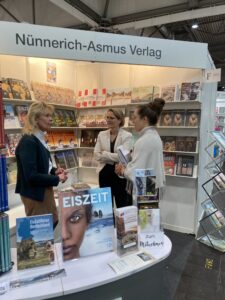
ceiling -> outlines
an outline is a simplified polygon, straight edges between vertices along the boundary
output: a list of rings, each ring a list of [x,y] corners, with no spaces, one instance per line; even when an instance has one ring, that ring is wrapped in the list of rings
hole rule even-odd
[[[24,22],[34,24],[69,28],[100,31],[131,35],[198,42],[208,43],[209,50],[214,62],[217,67],[222,69],[222,79],[218,87],[225,86],[225,0],[156,0],[71,0],[0,0],[0,20],[4,21],[19,22]],[[199,26],[196,30],[192,28],[193,22],[197,22]]]

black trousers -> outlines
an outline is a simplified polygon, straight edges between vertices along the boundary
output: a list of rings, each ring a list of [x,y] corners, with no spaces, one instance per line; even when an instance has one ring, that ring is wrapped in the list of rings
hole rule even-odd
[[[99,186],[102,187],[111,187],[112,195],[115,199],[115,201],[117,208],[132,205],[132,196],[127,193],[126,190],[126,179],[118,177],[116,173],[115,172],[115,165],[112,165],[106,164],[100,172],[99,175]]]

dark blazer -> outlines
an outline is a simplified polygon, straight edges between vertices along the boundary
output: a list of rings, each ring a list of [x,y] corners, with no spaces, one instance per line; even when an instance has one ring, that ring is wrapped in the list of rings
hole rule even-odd
[[[17,171],[17,179],[16,188],[15,192],[23,196],[39,201],[44,201],[44,196],[45,188],[48,187],[57,186],[59,182],[59,177],[55,175],[55,168],[51,169],[51,174],[48,174],[49,170],[49,165],[50,153],[39,140],[33,135],[24,135],[21,139],[16,149]]]

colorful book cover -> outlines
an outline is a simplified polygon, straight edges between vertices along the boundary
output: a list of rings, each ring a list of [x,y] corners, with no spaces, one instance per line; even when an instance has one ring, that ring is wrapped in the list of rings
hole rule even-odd
[[[8,78],[3,78],[2,76],[2,88],[3,98],[8,99],[13,99],[12,91],[9,83]]]
[[[143,233],[159,232],[160,230],[160,209],[158,208],[154,208],[156,209],[139,209],[138,213],[138,217],[140,228],[140,232]]]
[[[173,117],[172,126],[185,126],[185,111],[173,111]]]
[[[4,123],[4,110],[3,106],[2,89],[2,83],[0,80],[0,149],[3,148],[5,148],[5,140]]]
[[[200,110],[188,110],[186,114],[186,122],[185,126],[190,127],[198,127],[200,124]]]
[[[161,87],[161,99],[162,97],[165,101],[166,102],[174,102],[176,99],[176,87],[178,86],[174,85],[167,85],[169,86],[165,86]]]
[[[17,249],[17,262],[18,270],[48,265],[54,262],[54,242],[53,223],[53,219],[51,213],[46,215],[41,215],[19,218],[16,219],[16,227]]]
[[[200,96],[200,82],[186,82],[181,84],[181,90],[180,101],[188,101],[199,100]]]
[[[76,127],[77,125],[75,113],[73,110],[64,110],[62,111],[64,114],[65,122],[65,126],[68,127]]]
[[[131,89],[129,88],[116,88],[118,89],[113,89],[112,94],[112,99],[111,101],[112,105],[120,105],[129,104],[131,101]]]
[[[64,150],[65,161],[66,159],[66,164],[68,168],[74,168],[78,166],[78,162],[75,151],[73,150],[66,150],[65,152]]]
[[[16,112],[16,116],[17,116],[21,127],[24,127],[25,124],[28,111],[28,105],[16,105],[15,108]]]
[[[61,213],[61,234],[62,238],[63,260],[70,260],[84,256],[96,254],[113,250],[114,230],[113,215],[111,191],[111,188],[98,188],[94,189],[76,190],[68,192],[59,192],[59,205]]]
[[[153,100],[154,88],[154,86],[150,86],[146,87],[136,87],[132,89],[132,98],[131,103],[137,103],[148,102]]]
[[[56,153],[55,151],[54,157],[57,167],[60,168],[66,169],[68,168],[66,162],[65,156],[63,151],[57,151]]]
[[[95,135],[95,131],[93,130],[82,130],[81,135],[80,147],[94,147],[96,142],[95,139],[96,139]]]
[[[9,104],[5,104],[7,105],[4,105],[4,128],[6,129],[17,128],[21,128],[18,118],[15,114],[14,111],[13,106]]]
[[[135,206],[128,206],[126,207],[122,207],[115,210],[116,225],[117,241],[117,251],[118,255],[124,255],[134,251],[138,251],[138,226],[137,207]]]
[[[136,169],[135,172],[135,177],[136,195],[139,196],[155,196],[157,195],[156,182],[156,175],[154,170],[152,169]]]
[[[163,150],[166,151],[176,151],[176,137],[170,136],[164,136],[162,142],[163,140]]]
[[[13,97],[13,99],[30,100],[31,100],[31,97],[30,92],[27,85],[24,81],[19,79],[9,78],[9,83],[12,91]]]
[[[177,158],[177,162],[176,175],[184,176],[188,176],[192,177],[193,176],[194,162],[194,158],[195,157],[191,156],[178,155]]]
[[[160,126],[173,126],[173,112],[171,111],[164,111],[161,113],[160,122]]]
[[[174,175],[175,172],[176,158],[175,154],[171,154],[165,153],[163,155],[164,162],[164,166],[165,174],[168,175]]]

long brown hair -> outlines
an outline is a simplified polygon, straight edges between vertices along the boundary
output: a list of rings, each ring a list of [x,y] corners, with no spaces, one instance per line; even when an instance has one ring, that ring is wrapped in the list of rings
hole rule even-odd
[[[160,115],[162,111],[165,104],[165,100],[161,98],[155,98],[153,101],[147,104],[142,105],[138,106],[137,110],[138,114],[140,117],[141,118],[147,117],[149,125],[155,126],[157,123]]]

